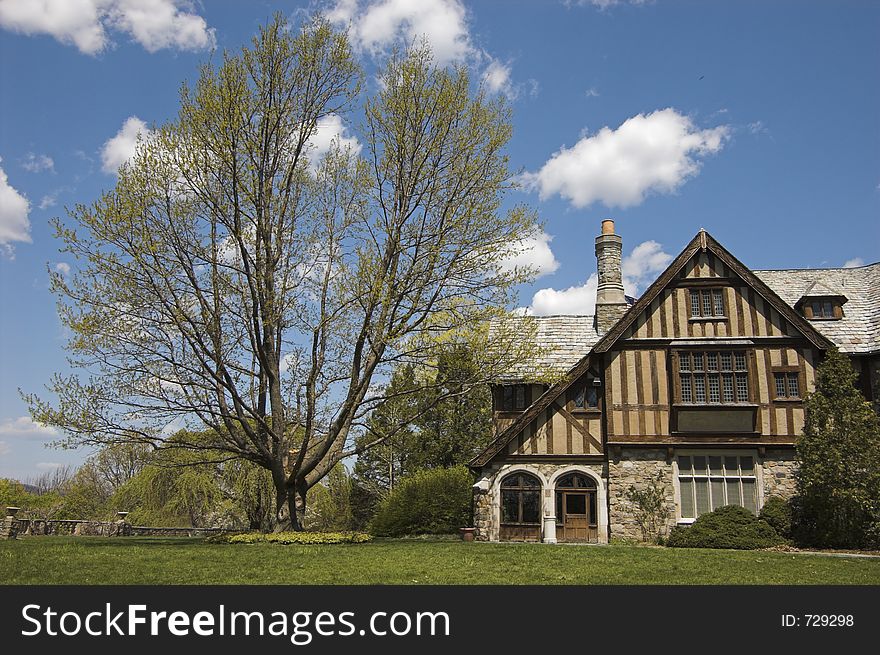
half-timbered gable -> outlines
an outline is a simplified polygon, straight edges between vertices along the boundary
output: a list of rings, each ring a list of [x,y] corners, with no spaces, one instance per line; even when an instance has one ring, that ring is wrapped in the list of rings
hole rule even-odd
[[[815,371],[825,349],[836,346],[851,355],[867,398],[878,400],[880,388],[880,263],[854,269],[751,271],[702,229],[637,300],[624,296],[620,266],[622,243],[611,221],[604,221],[595,245],[599,279],[595,316],[535,317],[541,356],[538,368],[558,378],[554,384],[540,384],[513,370],[493,387],[496,438],[470,465],[480,478],[475,487],[475,523],[480,539],[606,542],[611,536],[642,538],[628,490],[654,484],[664,489],[669,526],[692,521],[699,515],[726,504],[739,504],[756,513],[769,496],[790,496],[794,490],[794,447],[804,425],[804,399],[815,387]]]

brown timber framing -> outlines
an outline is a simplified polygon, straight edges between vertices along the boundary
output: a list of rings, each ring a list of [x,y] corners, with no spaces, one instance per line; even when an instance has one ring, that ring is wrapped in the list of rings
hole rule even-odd
[[[510,441],[521,433],[531,421],[535,419],[575,382],[589,371],[592,360],[589,354],[584,357],[560,380],[543,393],[536,401],[517,417],[515,421],[505,429],[488,445],[486,449],[470,462],[469,466],[473,468],[479,468],[485,465],[504,450]]]
[[[813,327],[808,320],[782,300],[777,294],[704,230],[700,230],[686,247],[620,319],[566,375],[546,391],[491,442],[487,448],[469,463],[471,468],[481,468],[505,450],[509,442],[516,437],[576,381],[586,374],[598,355],[604,356],[625,334],[638,318],[669,285],[692,286],[695,279],[704,279],[713,286],[724,286],[729,279],[733,288],[739,287],[739,280],[743,281],[748,289],[751,312],[756,315],[755,295],[760,296],[766,306],[773,309],[815,347],[821,351],[831,348],[833,344]],[[640,443],[653,444],[658,443],[639,437],[639,441],[625,441],[613,436],[613,403],[610,396],[611,382],[608,366],[602,366],[606,401],[602,418],[605,423],[609,446],[634,445]],[[766,324],[759,330],[757,315],[752,316],[752,331],[756,336],[747,338],[756,344],[771,338],[774,345],[793,343],[799,340],[795,337],[773,337],[770,312],[766,311]],[[725,276],[698,278],[700,263],[696,255],[701,252],[710,253],[725,267]],[[708,441],[704,443],[771,444],[776,445],[793,443],[789,436],[764,435],[760,442],[744,441],[740,438],[732,438],[726,442]],[[626,341],[626,349],[645,346],[671,345],[674,340],[653,338]],[[686,437],[665,437],[664,441],[670,443],[698,444],[696,440]],[[673,326],[681,325],[678,304],[673,297]],[[739,327],[742,331],[744,318],[739,301],[736,308]],[[693,277],[688,278],[685,267],[693,260]],[[625,375],[625,361],[620,361],[621,371]],[[627,390],[625,376],[622,383],[624,395]],[[623,419],[628,424],[628,412],[623,411]],[[705,338],[707,345],[717,340]],[[692,336],[693,341],[701,340],[699,336]],[[671,358],[667,358],[667,366],[671,365]],[[691,322],[685,321],[691,331]]]

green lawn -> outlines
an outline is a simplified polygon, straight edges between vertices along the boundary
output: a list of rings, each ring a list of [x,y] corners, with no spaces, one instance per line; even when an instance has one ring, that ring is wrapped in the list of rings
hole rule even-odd
[[[159,538],[39,537],[0,542],[0,583],[5,584],[867,584],[880,585],[880,558],[848,558],[772,552],[672,549],[629,546],[551,546],[536,544],[489,544],[452,541],[380,541],[357,545],[302,546],[210,544],[201,539]]]

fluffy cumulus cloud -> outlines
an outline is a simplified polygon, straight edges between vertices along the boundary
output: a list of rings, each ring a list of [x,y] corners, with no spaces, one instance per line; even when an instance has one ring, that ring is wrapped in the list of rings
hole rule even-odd
[[[57,430],[49,426],[33,421],[30,416],[22,416],[15,418],[7,418],[0,421],[0,435],[8,435],[20,437],[28,437],[49,438],[58,436]]]
[[[354,0],[337,0],[325,13],[328,19],[340,26],[348,26],[350,36],[355,47],[375,55],[383,53],[396,44],[408,44],[425,37],[431,45],[437,62],[441,65],[453,61],[463,60],[476,54],[470,37],[465,7],[460,0],[376,0],[365,2]]]
[[[10,185],[5,171],[0,166],[0,246],[11,256],[13,252],[12,242],[31,242],[30,231],[30,225],[28,216],[30,207],[29,201],[20,193]]]
[[[564,314],[575,315],[594,315],[598,280],[598,273],[592,273],[585,283],[560,290],[549,288],[541,289],[534,294],[528,313],[539,316]],[[625,294],[635,297],[667,267],[672,259],[671,255],[663,251],[661,244],[651,240],[637,245],[630,254],[623,258],[621,265]]]
[[[843,268],[851,268],[860,267],[866,265],[863,259],[859,257],[856,257],[846,261],[843,265]]]
[[[560,290],[549,288],[541,289],[534,294],[528,313],[539,316],[554,315],[590,315],[594,313],[598,281],[597,273],[593,273],[584,284]]]
[[[502,270],[511,271],[518,267],[522,268],[531,267],[536,273],[537,277],[553,273],[559,268],[559,263],[556,259],[550,247],[550,241],[554,238],[542,230],[538,230],[534,235],[523,240],[513,246],[511,256],[503,261],[501,266]]]
[[[109,174],[116,174],[121,165],[128,161],[134,156],[138,142],[138,138],[147,139],[151,133],[146,124],[136,116],[131,116],[125,121],[117,134],[106,142],[101,151],[102,169]]]
[[[71,268],[69,264],[65,262],[57,262],[54,266],[54,270],[64,276],[70,275]]]
[[[354,155],[358,155],[363,147],[355,136],[346,136],[348,129],[339,115],[335,114],[330,114],[319,119],[315,132],[309,141],[310,145],[309,157],[313,170],[318,162],[329,150],[335,141],[342,150],[348,150]]]
[[[191,3],[178,0],[0,0],[0,27],[29,35],[48,34],[64,44],[72,44],[85,54],[96,55],[113,44],[107,31],[116,31],[127,35],[150,52],[166,48],[185,50],[201,50],[215,46],[215,33],[202,17],[190,11]]]
[[[627,120],[615,130],[605,127],[593,135],[585,135],[571,148],[562,147],[537,172],[524,174],[523,181],[527,188],[538,190],[542,199],[558,194],[580,209],[599,201],[609,207],[628,207],[640,204],[648,193],[670,193],[675,191],[689,178],[697,174],[700,168],[699,158],[720,151],[729,135],[729,127],[723,126],[702,130],[695,127],[691,119],[670,108],[646,114],[640,114]]]

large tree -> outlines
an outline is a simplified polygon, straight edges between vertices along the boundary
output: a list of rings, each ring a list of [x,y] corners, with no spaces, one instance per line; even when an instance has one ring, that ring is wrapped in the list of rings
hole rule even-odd
[[[880,420],[870,404],[855,386],[857,376],[847,356],[835,350],[828,351],[824,360],[817,368],[816,390],[806,399],[806,418],[804,430],[797,447],[798,462],[796,512],[796,537],[807,544],[828,547],[877,547],[880,543]]]
[[[514,287],[532,272],[502,264],[534,229],[535,215],[521,206],[502,212],[502,197],[512,183],[504,148],[512,133],[504,103],[472,88],[465,68],[436,69],[426,46],[390,57],[376,95],[361,102],[358,70],[345,35],[316,18],[297,32],[279,16],[237,55],[226,54],[219,66],[206,65],[194,87],[183,86],[179,116],[140,143],[135,159],[121,168],[116,186],[92,205],[76,207],[57,229],[65,250],[79,260],[73,280],[52,276],[73,362],[84,374],[54,377],[48,388],[55,400],[28,395],[34,419],[63,429],[68,445],[126,443],[188,449],[211,459],[244,459],[267,469],[272,476],[278,524],[300,529],[307,491],[343,459],[389,438],[415,417],[405,417],[382,437],[353,442],[366,417],[386,400],[381,383],[403,361],[430,367],[449,343],[466,344],[479,358],[467,387],[477,385],[521,358],[529,340],[512,338],[523,322],[495,323],[492,348],[487,346],[487,323],[511,305]],[[363,156],[336,143],[324,157],[315,156],[315,136],[319,126],[361,107]],[[210,430],[215,440],[168,439],[172,421],[196,434]]]

